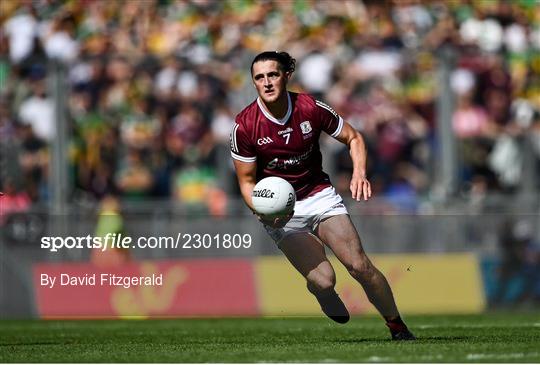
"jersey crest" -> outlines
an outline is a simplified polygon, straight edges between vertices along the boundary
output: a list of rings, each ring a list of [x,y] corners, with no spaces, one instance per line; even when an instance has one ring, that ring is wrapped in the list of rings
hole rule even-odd
[[[312,129],[311,125],[309,121],[305,121],[300,124],[300,127],[303,134],[307,134],[311,132],[312,130]]]

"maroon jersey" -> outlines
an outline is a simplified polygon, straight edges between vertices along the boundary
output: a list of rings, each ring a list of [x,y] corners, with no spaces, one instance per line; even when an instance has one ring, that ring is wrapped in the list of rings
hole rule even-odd
[[[280,120],[272,116],[264,107],[259,98],[244,109],[236,118],[236,122],[232,130],[230,142],[231,152],[233,158],[240,161],[257,163],[257,181],[268,176],[276,176],[281,177],[290,182],[296,191],[298,201],[330,186],[329,176],[322,171],[322,157],[319,144],[319,138],[322,131],[336,138],[343,128],[343,119],[329,106],[312,98],[310,95],[288,92],[288,109],[286,115]]]

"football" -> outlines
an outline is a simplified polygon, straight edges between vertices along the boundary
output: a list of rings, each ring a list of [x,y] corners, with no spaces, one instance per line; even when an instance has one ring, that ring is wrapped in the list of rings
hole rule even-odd
[[[290,183],[284,179],[279,177],[268,177],[259,181],[255,186],[252,193],[252,199],[253,205],[257,213],[265,215],[277,215],[275,216],[287,215],[293,211],[296,200],[296,195],[294,189]]]

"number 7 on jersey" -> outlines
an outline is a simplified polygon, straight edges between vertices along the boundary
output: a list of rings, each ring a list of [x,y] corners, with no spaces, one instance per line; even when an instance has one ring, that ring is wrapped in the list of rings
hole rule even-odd
[[[291,133],[286,133],[281,136],[284,138],[285,138],[285,144],[288,144],[289,142],[290,137]]]

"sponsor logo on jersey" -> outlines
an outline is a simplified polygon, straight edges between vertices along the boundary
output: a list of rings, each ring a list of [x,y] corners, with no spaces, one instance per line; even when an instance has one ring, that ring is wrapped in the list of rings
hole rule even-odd
[[[289,127],[284,130],[278,131],[278,135],[282,135],[287,133],[291,133],[293,130],[293,128]]]
[[[254,190],[252,194],[253,197],[269,198],[273,198],[275,193],[273,192],[269,189],[261,189],[259,190]]]
[[[293,166],[297,166],[301,164],[305,161],[309,159],[312,153],[313,148],[312,144],[308,150],[300,155],[294,156],[292,158],[281,160],[278,158],[273,159],[267,164],[266,168],[271,170],[276,169],[286,169]]]
[[[259,138],[257,141],[257,143],[259,146],[271,143],[273,143],[273,140],[269,137],[262,137],[264,138]]]
[[[307,134],[311,132],[312,131],[312,127],[311,126],[310,121],[305,121],[301,123],[300,126],[303,134]]]
[[[270,169],[275,169],[277,166],[278,162],[278,158],[276,158],[272,159],[267,165],[267,168]]]

